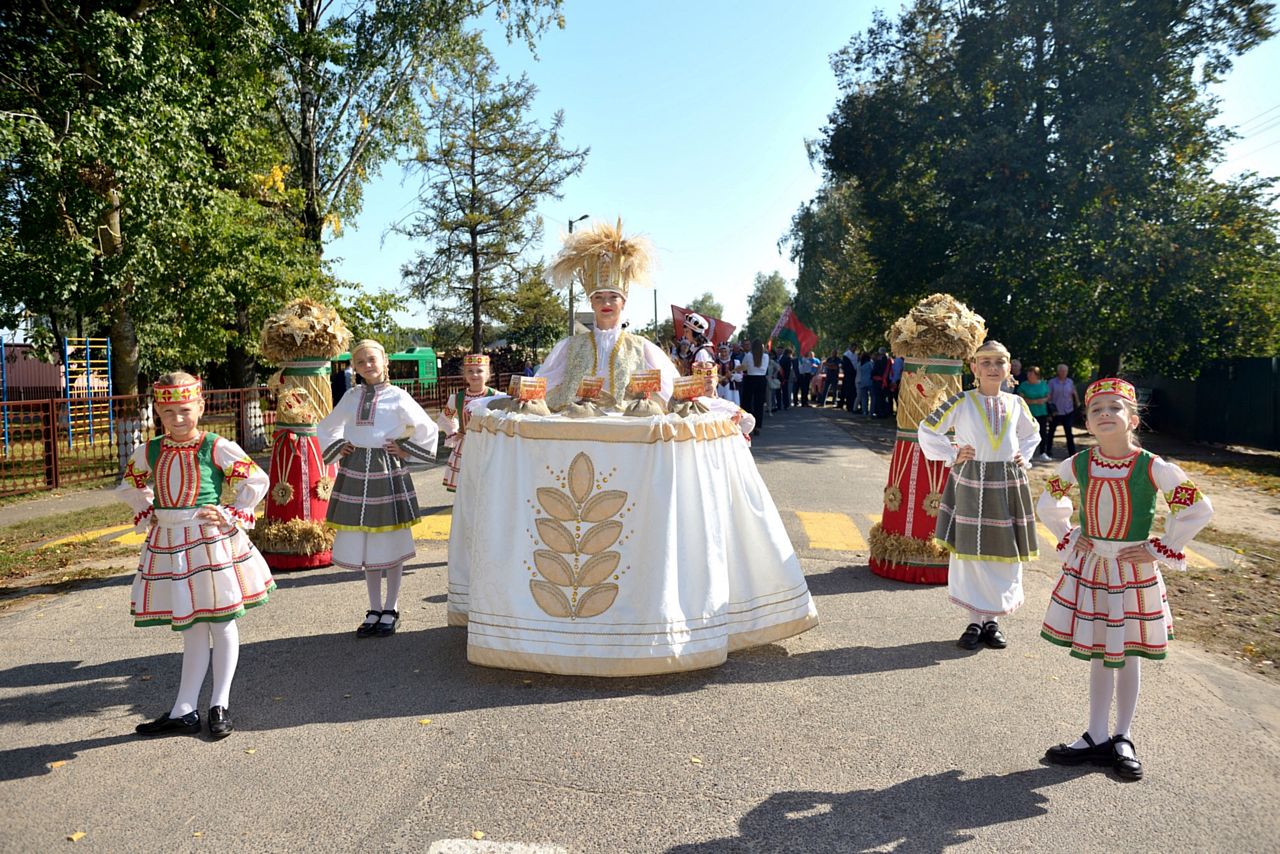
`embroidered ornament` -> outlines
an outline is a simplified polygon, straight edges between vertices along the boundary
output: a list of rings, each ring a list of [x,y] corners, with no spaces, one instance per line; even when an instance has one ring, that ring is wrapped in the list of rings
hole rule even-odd
[[[1055,499],[1061,499],[1067,496],[1071,492],[1072,484],[1064,481],[1060,477],[1056,476],[1049,479],[1046,484],[1046,488]]]
[[[334,483],[332,479],[327,476],[322,476],[316,481],[314,489],[315,495],[317,499],[325,501],[329,500],[332,494]]]
[[[896,511],[901,507],[902,495],[900,488],[896,485],[891,484],[886,487],[884,491],[884,505],[887,510],[892,511]]]
[[[1166,500],[1169,506],[1171,514],[1175,515],[1181,511],[1191,506],[1199,500],[1200,494],[1197,486],[1190,480],[1186,480],[1166,495]]]
[[[1136,404],[1137,400],[1136,390],[1132,384],[1124,380],[1116,378],[1104,378],[1091,383],[1086,390],[1083,405],[1087,408],[1092,399],[1101,395],[1115,395]]]
[[[278,505],[287,505],[292,499],[294,495],[293,487],[287,482],[281,481],[274,486],[271,491],[272,500]]]
[[[933,491],[926,496],[923,503],[923,508],[926,514],[931,517],[936,517],[939,515],[942,495],[937,491]]]
[[[157,405],[190,403],[202,399],[202,387],[201,380],[197,379],[193,382],[170,385],[152,385],[153,401]]]

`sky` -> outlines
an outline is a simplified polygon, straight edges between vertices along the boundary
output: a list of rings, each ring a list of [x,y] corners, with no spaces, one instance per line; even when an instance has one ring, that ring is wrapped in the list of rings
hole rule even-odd
[[[656,294],[659,319],[670,318],[670,303],[684,304],[708,290],[725,308],[724,321],[743,325],[756,274],[776,271],[793,280],[796,267],[778,245],[799,205],[813,197],[822,177],[809,163],[805,141],[818,138],[839,95],[829,56],[870,24],[876,7],[896,16],[898,4],[821,0],[792,4],[751,0],[647,0],[627,3],[602,0],[564,0],[565,30],[550,30],[538,43],[536,60],[523,44],[508,45],[497,32],[487,41],[503,74],[515,78],[524,73],[540,89],[533,115],[544,127],[556,110],[564,110],[563,144],[591,148],[584,170],[562,186],[563,198],[540,205],[545,227],[541,253],[548,259],[557,252],[570,217],[623,222],[624,230],[648,236],[655,249],[652,288],[632,288],[624,317],[639,327],[652,321]],[[399,267],[413,257],[415,245],[387,228],[414,210],[416,182],[406,182],[399,167],[391,163],[367,186],[363,212],[326,248],[339,276],[372,291],[403,290]],[[1280,175],[1280,37],[1276,37],[1238,60],[1230,76],[1213,90],[1222,100],[1222,123],[1239,127],[1243,138],[1228,148],[1219,178],[1248,170]],[[425,305],[407,298],[398,322],[415,328],[429,325]]]

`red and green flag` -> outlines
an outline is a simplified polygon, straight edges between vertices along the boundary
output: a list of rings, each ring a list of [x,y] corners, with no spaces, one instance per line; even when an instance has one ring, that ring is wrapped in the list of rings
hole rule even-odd
[[[775,326],[770,337],[770,348],[791,346],[797,356],[806,355],[816,347],[818,336],[801,322],[789,305]]]

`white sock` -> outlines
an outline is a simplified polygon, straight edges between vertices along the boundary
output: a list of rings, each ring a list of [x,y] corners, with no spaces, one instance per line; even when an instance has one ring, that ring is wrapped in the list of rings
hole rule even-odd
[[[1124,667],[1119,669],[1116,678],[1116,711],[1115,734],[1129,738],[1136,711],[1141,681],[1141,659],[1137,657],[1128,657]]]
[[[1110,668],[1106,668],[1102,659],[1092,659],[1090,667],[1090,708],[1088,733],[1096,745],[1108,740],[1110,712],[1115,682]],[[1070,746],[1074,748],[1089,747],[1083,736]]]
[[[403,564],[398,564],[386,571],[387,584],[385,601],[383,611],[394,610],[398,611],[398,603],[403,571]],[[385,613],[381,621],[390,624],[395,618]]]
[[[177,698],[169,714],[170,719],[182,717],[196,710],[201,690],[210,660],[210,639],[208,623],[197,622],[181,632],[184,643],[182,671]]]
[[[380,612],[382,608],[381,583],[381,572],[378,570],[366,571],[365,576],[368,594],[370,610]],[[376,620],[376,616],[368,619],[368,623]]]
[[[971,622],[981,627],[986,622],[995,620],[992,618],[975,611],[970,611],[970,618]]]
[[[239,648],[238,627],[236,619],[224,622],[210,625],[210,633],[213,641],[212,652],[213,683],[210,706],[219,706],[229,710],[229,697],[231,685],[238,662]]]

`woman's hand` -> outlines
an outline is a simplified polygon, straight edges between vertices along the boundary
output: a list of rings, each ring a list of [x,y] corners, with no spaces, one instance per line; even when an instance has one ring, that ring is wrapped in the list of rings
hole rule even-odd
[[[228,524],[225,518],[220,514],[216,508],[209,506],[205,506],[197,510],[195,514],[195,518],[206,524],[211,524],[217,527],[221,531],[226,531],[231,530],[234,526]]]
[[[1136,564],[1150,564],[1155,562],[1155,558],[1150,553],[1143,544],[1137,544],[1124,547],[1117,553],[1116,557],[1117,561]]]
[[[388,440],[384,442],[383,449],[389,454],[396,457],[402,461],[408,459],[408,454],[393,440]]]
[[[1013,462],[1018,466],[1022,468],[1027,468],[1026,463],[1024,458],[1020,452],[1015,452],[1013,459]]]
[[[346,442],[341,449],[339,453],[341,457],[346,457],[350,455],[355,449],[354,445],[350,442]]]
[[[974,447],[970,445],[962,445],[957,447],[957,452],[956,457],[952,465],[957,465],[961,463],[975,459],[976,451]]]

